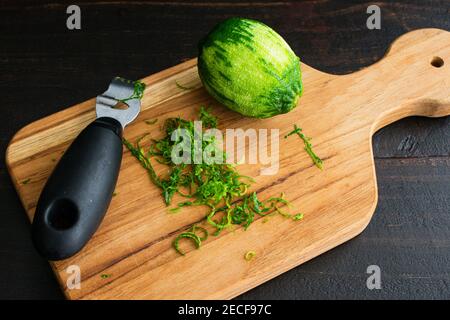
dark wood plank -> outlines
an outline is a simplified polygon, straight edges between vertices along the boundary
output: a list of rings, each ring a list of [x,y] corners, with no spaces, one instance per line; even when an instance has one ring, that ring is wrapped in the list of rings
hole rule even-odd
[[[450,117],[447,117],[435,119],[419,117],[411,117],[395,123],[389,127],[376,133],[373,139],[373,146],[375,157],[379,158],[398,157],[445,156],[450,156]],[[391,134],[398,131],[398,134]]]
[[[113,76],[118,74],[128,78],[139,78],[176,64],[197,54],[197,42],[217,22],[229,16],[245,16],[264,21],[282,34],[305,63],[327,72],[341,74],[357,70],[380,59],[394,39],[407,31],[424,27],[435,27],[450,30],[450,0],[422,1],[395,1],[377,2],[382,8],[382,29],[370,31],[365,26],[369,1],[326,1],[278,2],[260,1],[256,3],[236,1],[180,2],[111,1],[98,3],[94,1],[77,1],[82,10],[82,31],[68,31],[65,26],[65,8],[73,1],[19,1],[0,1],[0,90],[2,94],[2,125],[0,129],[0,152],[4,154],[8,141],[18,129],[30,122],[96,95]],[[245,294],[239,298],[448,298],[450,251],[448,247],[449,229],[449,168],[450,144],[449,117],[441,119],[409,118],[394,124],[376,134],[373,140],[380,194],[379,204],[374,219],[365,232],[356,239]],[[3,160],[0,164],[0,196],[2,222],[0,226],[0,298],[62,298],[48,265],[34,253],[29,237],[29,225],[5,170]],[[382,291],[368,291],[365,286],[365,268],[370,264],[379,264],[385,277]]]

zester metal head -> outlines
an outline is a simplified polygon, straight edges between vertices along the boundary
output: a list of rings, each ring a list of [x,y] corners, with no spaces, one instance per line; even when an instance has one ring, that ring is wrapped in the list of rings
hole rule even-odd
[[[127,80],[122,78],[116,77],[111,82],[107,90],[96,98],[96,110],[97,118],[106,117],[114,118],[120,122],[123,128],[135,119],[138,115],[140,111],[140,99],[136,98],[128,99],[133,96],[135,88],[133,81]],[[126,109],[113,108],[121,101],[129,107]]]

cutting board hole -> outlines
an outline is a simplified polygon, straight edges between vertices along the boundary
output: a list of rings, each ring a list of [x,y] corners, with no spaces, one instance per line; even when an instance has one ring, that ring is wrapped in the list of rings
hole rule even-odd
[[[49,225],[53,228],[57,230],[64,230],[68,229],[72,227],[77,223],[78,219],[78,210],[75,204],[71,200],[67,199],[58,199],[52,204],[49,210],[47,219]]]
[[[444,64],[444,60],[440,57],[435,56],[431,61],[432,62],[430,62],[433,67],[439,68],[443,66]]]

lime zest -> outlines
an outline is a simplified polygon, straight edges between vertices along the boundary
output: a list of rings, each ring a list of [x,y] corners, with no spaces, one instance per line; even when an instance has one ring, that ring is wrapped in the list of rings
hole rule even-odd
[[[175,83],[177,87],[183,90],[191,90],[195,88],[196,87],[190,86],[192,87],[181,85],[178,81],[177,79],[175,82]]]
[[[246,261],[250,261],[256,256],[256,252],[254,251],[249,251],[245,253],[244,258]]]
[[[176,237],[173,243],[173,246],[176,251],[180,254],[184,256],[185,254],[179,247],[179,241],[184,238],[189,239],[193,241],[197,249],[199,249],[201,245],[201,239],[199,236],[192,232],[183,232]]]
[[[294,130],[285,135],[285,139],[290,136],[294,134],[297,134],[303,141],[305,146],[304,148],[307,153],[310,157],[315,165],[320,169],[323,170],[323,163],[322,159],[317,156],[314,152],[312,148],[311,139],[303,134],[302,129],[295,124],[294,125]]]
[[[151,125],[155,124],[158,120],[158,118],[154,118],[156,119],[149,119],[145,120],[145,122],[147,125]]]
[[[138,80],[136,81],[134,81],[134,90],[131,96],[127,98],[123,99],[116,99],[121,102],[126,103],[126,101],[134,99],[138,99],[141,100],[144,94],[145,89],[146,87],[145,83],[142,82]],[[123,81],[127,81],[128,83],[128,80],[121,78],[119,78]]]
[[[213,235],[217,236],[224,230],[234,225],[241,225],[246,231],[254,221],[256,215],[264,217],[278,213],[287,216],[292,217],[279,208],[283,206],[291,206],[282,193],[280,197],[272,197],[264,201],[260,201],[256,192],[247,193],[254,181],[251,177],[239,174],[235,167],[225,161],[221,163],[207,163],[203,161],[199,163],[194,161],[194,151],[191,155],[191,163],[187,164],[183,163],[175,164],[172,160],[172,150],[178,144],[184,144],[184,140],[172,140],[172,134],[182,129],[188,133],[192,149],[196,141],[195,137],[198,133],[193,121],[176,117],[165,120],[163,127],[166,136],[160,139],[145,139],[151,143],[146,147],[142,142],[149,134],[142,136],[133,144],[124,138],[123,143],[130,152],[140,163],[143,168],[147,170],[150,179],[159,189],[166,205],[171,207],[175,193],[187,199],[168,209],[168,213],[178,213],[183,207],[198,206],[207,206],[209,210],[205,216],[205,222],[214,228]],[[186,238],[194,242],[196,247],[200,248],[202,241],[206,240],[209,233],[204,227],[194,226],[187,231],[180,233],[173,242],[173,246],[178,253],[184,255],[179,246],[179,240]],[[199,117],[205,128],[217,128],[218,120],[209,110],[202,106],[199,112]],[[157,174],[152,164],[152,159],[166,166],[169,173],[163,177]],[[207,147],[217,147],[214,139],[201,141],[202,151]],[[217,149],[221,157],[225,160],[225,152]],[[202,237],[198,236],[197,231],[202,232]]]

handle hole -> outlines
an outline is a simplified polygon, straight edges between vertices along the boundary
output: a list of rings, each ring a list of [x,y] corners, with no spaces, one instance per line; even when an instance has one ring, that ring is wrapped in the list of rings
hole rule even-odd
[[[434,57],[433,57],[430,63],[433,67],[439,68],[443,66],[444,64],[444,60],[440,57],[436,56]]]
[[[71,200],[67,199],[59,199],[54,201],[49,210],[48,215],[48,224],[53,228],[57,230],[64,230],[68,229],[72,227],[77,223],[79,216],[78,210],[75,204]]]

